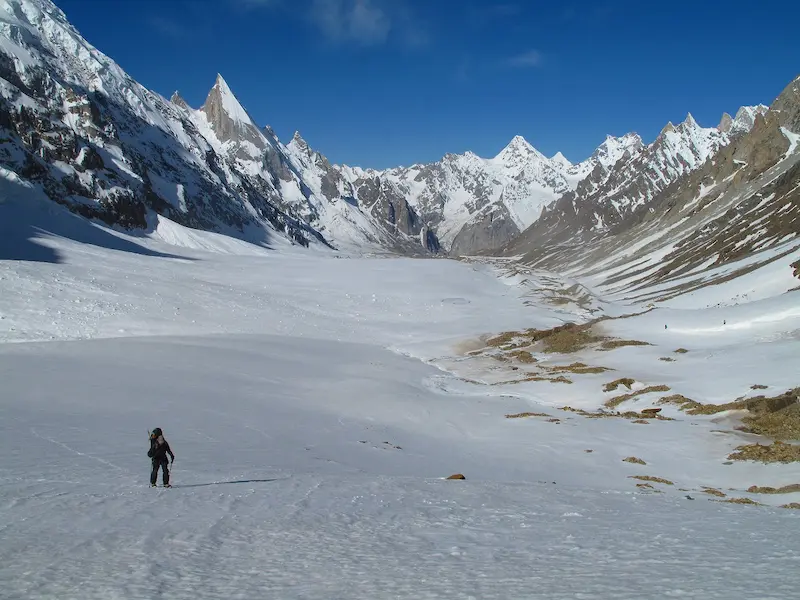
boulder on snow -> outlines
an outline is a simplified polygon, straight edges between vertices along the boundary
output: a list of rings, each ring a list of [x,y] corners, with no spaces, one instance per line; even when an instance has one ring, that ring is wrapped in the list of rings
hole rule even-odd
[[[466,479],[464,475],[459,473],[450,476],[445,479],[452,480],[464,480]]]

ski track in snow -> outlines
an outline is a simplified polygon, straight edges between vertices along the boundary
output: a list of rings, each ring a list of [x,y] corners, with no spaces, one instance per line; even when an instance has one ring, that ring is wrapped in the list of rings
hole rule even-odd
[[[264,249],[161,221],[149,238],[107,231],[112,246],[78,242],[98,227],[81,221],[55,228],[64,216],[55,206],[27,241],[59,256],[56,262],[0,260],[0,366],[0,589],[2,598],[529,598],[788,598],[800,583],[795,510],[717,503],[699,490],[704,484],[772,505],[800,501],[800,493],[767,498],[743,492],[750,485],[786,485],[800,478],[796,465],[720,464],[748,436],[713,433],[728,424],[721,418],[690,418],[668,406],[663,411],[679,420],[641,426],[619,419],[586,419],[557,411],[564,403],[594,409],[606,399],[602,384],[621,375],[636,378],[634,389],[667,382],[675,392],[726,402],[763,380],[775,394],[795,383],[799,321],[783,270],[768,276],[777,295],[737,306],[710,308],[702,293],[695,293],[696,310],[661,309],[602,325],[610,335],[650,341],[655,346],[542,360],[603,364],[620,372],[576,377],[573,385],[485,386],[508,373],[460,354],[455,347],[488,332],[558,324],[571,317],[563,309],[524,305],[530,293],[563,281],[550,273],[501,280],[493,266],[438,260],[382,259],[281,248]],[[149,489],[146,432],[158,424],[176,452],[172,490]],[[654,475],[675,481],[648,491],[636,487],[633,475]],[[506,419],[503,415],[528,410],[545,411],[562,420]],[[691,350],[672,364],[657,360],[681,345]],[[621,462],[630,455],[646,459],[646,467]],[[635,409],[651,405],[655,397],[633,400]],[[467,481],[442,480],[463,471]]]

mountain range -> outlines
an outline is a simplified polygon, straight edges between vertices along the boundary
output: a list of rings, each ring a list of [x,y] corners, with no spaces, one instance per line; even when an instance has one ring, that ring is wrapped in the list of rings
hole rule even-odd
[[[276,234],[303,245],[371,249],[421,256],[495,254],[519,257],[532,264],[553,268],[577,265],[589,270],[595,260],[630,246],[629,259],[660,241],[683,244],[663,257],[673,267],[661,269],[673,275],[713,259],[716,265],[797,234],[800,107],[797,79],[769,106],[742,107],[734,117],[725,113],[717,127],[701,127],[690,114],[680,125],[667,124],[656,139],[647,144],[635,133],[605,139],[588,159],[573,165],[560,153],[548,158],[518,135],[495,157],[483,158],[471,153],[447,155],[437,162],[378,171],[334,164],[297,134],[285,145],[269,126],[257,125],[219,74],[202,107],[193,108],[176,92],[169,100],[135,82],[121,67],[85,40],[50,0],[3,0],[0,4],[0,166],[7,185],[41,188],[49,198],[84,216],[127,228],[148,229],[156,212],[181,224],[268,244]]]

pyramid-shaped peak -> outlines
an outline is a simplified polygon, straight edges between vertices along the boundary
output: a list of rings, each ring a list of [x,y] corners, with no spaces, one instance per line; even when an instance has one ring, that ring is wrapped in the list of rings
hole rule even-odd
[[[209,93],[202,110],[214,121],[222,114],[228,117],[231,121],[242,124],[253,124],[253,121],[247,112],[238,100],[221,74],[218,74],[214,85]]]
[[[692,112],[688,112],[686,117],[682,124],[686,127],[695,128],[699,127],[698,123],[696,121],[691,113]]]
[[[249,115],[236,98],[221,75],[218,75],[215,84],[210,91],[200,111],[206,118],[209,124],[219,140],[223,142],[238,142],[247,141],[257,148],[262,149],[266,147],[268,142]]]
[[[188,104],[183,98],[177,90],[171,95],[170,102],[182,108],[186,109],[190,108]]]
[[[530,144],[525,138],[520,135],[515,135],[510,142],[507,147],[511,148],[528,149],[534,149]]]
[[[299,131],[295,131],[291,141],[289,142],[288,147],[292,148],[305,153],[309,153],[309,146],[305,139],[302,136]]]
[[[561,166],[568,167],[572,166],[572,163],[559,151],[549,159],[554,163]]]
[[[222,93],[228,93],[232,94],[230,88],[225,80],[219,72],[216,77],[214,87],[219,89]]]
[[[543,160],[547,159],[539,152],[522,136],[516,134],[509,143],[495,158],[502,161],[522,157],[526,158],[532,156]]]
[[[295,131],[292,137],[292,141],[289,143],[299,148],[308,149],[308,142],[301,136],[299,131]]]
[[[671,121],[669,121],[662,130],[660,134],[662,136],[667,133],[673,132],[675,131],[675,127]]]

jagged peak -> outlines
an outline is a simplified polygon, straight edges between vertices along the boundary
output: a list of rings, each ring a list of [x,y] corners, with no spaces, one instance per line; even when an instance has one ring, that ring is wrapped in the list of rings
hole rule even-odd
[[[549,159],[553,163],[567,167],[573,166],[571,162],[559,151]]]
[[[310,148],[306,140],[302,136],[299,131],[295,131],[293,136],[287,147],[301,153],[305,154],[310,155]]]
[[[523,136],[519,135],[515,135],[512,139],[507,146],[507,148],[524,149],[533,149],[533,147]]]
[[[629,132],[619,138],[609,134],[593,153],[591,158],[602,164],[606,167],[609,167],[616,163],[626,152],[631,152],[639,149],[643,144],[641,137],[636,132]]]
[[[298,129],[293,134],[292,139],[289,144],[302,149],[308,150],[309,146],[306,140],[302,136]]]
[[[219,89],[223,93],[231,94],[232,96],[232,91],[223,77],[220,73],[217,73],[215,81],[214,87]]]
[[[636,132],[629,132],[619,137],[608,134],[600,147],[624,146],[637,145],[642,143],[641,137]]]
[[[525,138],[520,135],[515,135],[508,144],[494,159],[502,161],[517,157],[526,157],[533,156],[542,160],[547,160],[544,156],[529,143]]]
[[[738,109],[734,118],[735,121],[754,120],[756,114],[765,114],[770,108],[762,104],[754,106],[743,106]]]
[[[666,134],[667,133],[673,132],[675,131],[675,127],[671,121],[669,121],[664,127],[660,133],[660,137]]]
[[[697,122],[694,118],[690,111],[688,112],[686,117],[682,124],[683,126],[691,128],[698,128],[699,126]]]
[[[185,100],[180,94],[177,90],[171,95],[170,102],[182,108],[188,109],[189,107],[188,103]]]
[[[728,128],[727,132],[739,133],[749,131],[755,123],[757,117],[766,113],[770,109],[762,104],[754,106],[743,106],[738,109]]]
[[[208,95],[202,109],[207,115],[208,113],[222,110],[232,121],[245,124],[254,124],[253,120],[238,100],[225,80],[218,72],[215,83]]]

